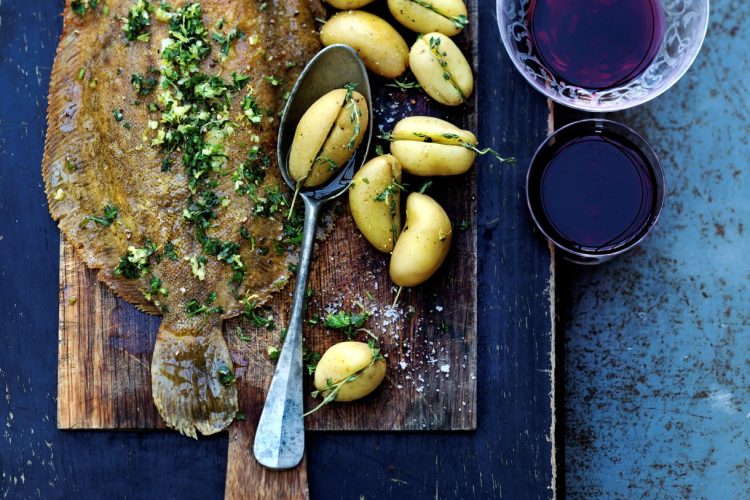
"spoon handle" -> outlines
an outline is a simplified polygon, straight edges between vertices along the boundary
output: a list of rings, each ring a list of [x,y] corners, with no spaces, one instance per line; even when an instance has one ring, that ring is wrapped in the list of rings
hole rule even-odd
[[[254,443],[254,455],[257,461],[267,468],[278,470],[294,468],[301,460],[304,453],[303,393],[302,382],[302,332],[304,305],[310,264],[312,256],[317,222],[322,202],[302,196],[305,204],[305,213],[303,231],[303,239],[294,295],[292,313],[284,343],[257,428]]]

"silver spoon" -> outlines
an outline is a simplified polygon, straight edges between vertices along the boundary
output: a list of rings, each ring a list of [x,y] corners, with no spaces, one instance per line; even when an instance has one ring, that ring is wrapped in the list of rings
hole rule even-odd
[[[301,461],[304,451],[303,393],[302,380],[302,344],[303,306],[319,213],[324,203],[346,192],[353,175],[366,158],[371,143],[372,127],[368,126],[364,139],[354,156],[333,179],[320,187],[299,192],[305,207],[303,236],[291,317],[284,343],[257,428],[253,448],[255,459],[265,467],[277,470],[293,468]],[[278,163],[285,181],[293,190],[297,185],[289,174],[287,159],[297,124],[304,113],[316,100],[326,93],[352,82],[357,84],[356,88],[366,99],[368,109],[372,113],[370,85],[364,64],[353,49],[345,45],[332,45],[319,52],[305,67],[293,88],[281,118],[277,149]]]

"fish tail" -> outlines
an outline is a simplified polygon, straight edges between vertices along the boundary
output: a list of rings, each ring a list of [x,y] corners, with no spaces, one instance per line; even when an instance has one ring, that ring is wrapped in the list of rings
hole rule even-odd
[[[236,386],[234,382],[233,365],[227,345],[221,331],[221,319],[214,315],[210,320],[168,322],[166,317],[159,330],[153,356],[151,368],[153,398],[158,410],[168,427],[172,428],[187,436],[197,438],[197,431],[204,435],[217,433],[229,426],[235,417],[238,407]]]

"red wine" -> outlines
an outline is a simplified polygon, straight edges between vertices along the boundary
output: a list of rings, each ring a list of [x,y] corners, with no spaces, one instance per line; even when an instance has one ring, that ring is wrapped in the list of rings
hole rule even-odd
[[[664,13],[660,0],[531,0],[528,16],[528,24],[534,51],[542,63],[558,80],[570,85],[592,90],[604,90],[623,85],[636,78],[650,65],[660,48],[664,32]]]
[[[582,134],[563,129],[563,133],[538,151],[529,174],[529,202],[537,221],[550,238],[568,249],[589,254],[612,253],[638,240],[648,231],[658,215],[661,205],[663,179],[658,178],[649,158],[629,138],[609,130],[584,130]]]

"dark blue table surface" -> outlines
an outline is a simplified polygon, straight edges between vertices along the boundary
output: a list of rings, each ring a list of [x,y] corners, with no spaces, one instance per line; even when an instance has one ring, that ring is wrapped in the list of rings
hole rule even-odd
[[[56,430],[56,349],[58,305],[58,231],[47,211],[40,172],[49,76],[61,24],[62,0],[39,1],[0,0],[0,472],[0,494],[9,498],[220,498],[223,492],[227,442],[225,436],[193,441],[169,432],[64,432]],[[521,196],[524,168],[510,169],[482,160],[477,164],[479,181],[479,364],[478,429],[475,433],[409,434],[338,433],[309,435],[307,443],[311,493],[314,498],[429,498],[543,498],[552,495],[551,441],[548,283],[550,258],[545,244],[533,234]],[[546,103],[515,74],[503,52],[495,23],[493,4],[483,1],[478,18],[481,31],[479,85],[480,136],[486,145],[514,153],[522,166],[546,132]]]

